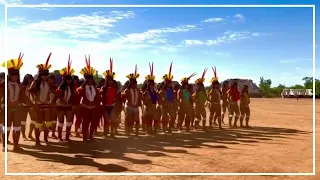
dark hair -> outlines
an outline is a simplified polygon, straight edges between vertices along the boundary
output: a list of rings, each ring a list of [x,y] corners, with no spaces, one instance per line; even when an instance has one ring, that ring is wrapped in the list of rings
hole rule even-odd
[[[65,91],[69,85],[70,88],[74,87],[73,86],[73,82],[72,80],[70,85],[67,84],[67,80],[71,80],[69,79],[63,79],[61,83],[58,88],[62,91],[62,95],[64,96]],[[71,88],[71,97],[73,94],[73,92]]]
[[[243,87],[241,93],[243,94],[245,92],[249,93],[248,92],[248,85],[243,85]]]
[[[152,80],[147,81],[149,80],[145,80],[143,84],[142,85],[141,90],[143,91],[147,90],[150,86],[151,85],[155,85],[155,82]]]
[[[231,85],[231,87],[235,87],[233,86],[237,87],[238,83],[237,82],[233,82]]]
[[[4,72],[0,72],[0,78],[5,78],[5,73]]]
[[[134,78],[133,80],[127,80],[123,86],[121,91],[123,91],[129,88],[131,88],[132,84],[137,84],[137,82]]]
[[[26,86],[25,87],[29,85],[29,81],[33,81],[34,79],[32,75],[30,74],[26,74],[24,77],[22,82],[22,86]]]
[[[100,88],[105,86],[107,82],[105,79],[101,79],[100,81],[99,79],[99,85],[98,83],[97,88]]]
[[[87,85],[88,84],[88,80],[92,80],[93,82],[93,84],[91,84],[95,87],[96,87],[96,83],[93,78],[87,78],[89,79],[84,79],[82,83],[81,82],[81,87],[84,88],[86,84]]]
[[[8,82],[10,80],[12,76],[18,76],[17,83],[20,84],[21,84],[20,77],[20,75],[18,74],[8,74],[7,78],[8,76]]]
[[[47,74],[38,73],[37,78],[35,81],[36,84],[35,87],[36,92],[39,92],[40,90],[41,80],[42,82],[41,77],[44,76],[42,75],[47,76]],[[48,78],[51,79],[53,79],[55,85],[55,75],[53,74],[49,74]]]
[[[83,79],[79,79],[79,84],[80,86],[84,83],[85,79],[81,78]]]
[[[228,81],[224,81],[222,85],[222,90],[224,91],[226,88],[226,84],[228,88],[229,86],[229,82]]]
[[[159,83],[158,83],[156,88],[157,90],[158,91],[165,87],[165,83],[163,82]]]
[[[74,80],[72,81],[78,80],[76,81],[80,81],[78,76],[74,75],[72,79]]]
[[[197,85],[197,89],[195,90],[199,91],[202,87],[204,91],[205,89],[205,87],[203,83],[198,83]]]

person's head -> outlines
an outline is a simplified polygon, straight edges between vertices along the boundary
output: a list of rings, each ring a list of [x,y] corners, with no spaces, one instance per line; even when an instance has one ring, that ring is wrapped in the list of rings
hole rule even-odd
[[[32,75],[30,74],[26,74],[23,79],[22,84],[23,86],[27,86],[31,84],[32,83],[34,79]]]
[[[233,82],[231,85],[231,88],[237,89],[237,84],[238,86],[237,82]]]
[[[106,82],[106,80],[104,79],[100,79],[97,85],[97,88],[100,88],[104,86]]]
[[[49,77],[49,71],[47,70],[39,70],[38,75],[39,73],[39,77],[40,77],[42,81],[47,81]]]
[[[224,81],[223,84],[222,88],[223,87],[224,88],[228,88],[229,86],[229,82],[228,81]]]
[[[213,88],[215,89],[219,89],[220,87],[220,83],[218,81],[214,81],[213,84]]]
[[[153,90],[155,87],[155,82],[153,81],[148,81],[148,88],[149,90]]]
[[[242,91],[242,93],[248,93],[248,86],[246,85],[244,85]]]
[[[5,80],[5,74],[6,73],[2,72],[0,74],[0,82],[4,82]]]
[[[19,70],[15,69],[11,68],[13,69],[9,69],[8,72],[8,80],[12,82],[16,82],[20,83],[19,76],[20,78],[20,75]]]
[[[72,83],[72,76],[70,75],[66,75],[68,76],[63,77],[63,81],[67,84],[66,85],[70,86]]]
[[[173,88],[173,84],[172,81],[165,81],[165,84],[166,88]]]
[[[91,85],[89,86],[94,85],[94,80],[92,75],[86,75],[85,78],[86,84]]]
[[[189,84],[187,82],[183,82],[185,83],[182,83],[182,88],[185,89],[189,89]]]
[[[115,81],[112,79],[107,79],[107,81],[106,82],[108,87],[116,86],[115,85]]]
[[[136,89],[137,87],[137,80],[135,79],[131,79],[130,81],[129,88]]]
[[[79,84],[79,77],[75,75],[74,75],[72,80],[73,82],[73,84]]]
[[[204,91],[205,89],[203,84],[201,83],[199,84],[198,85],[198,91]]]

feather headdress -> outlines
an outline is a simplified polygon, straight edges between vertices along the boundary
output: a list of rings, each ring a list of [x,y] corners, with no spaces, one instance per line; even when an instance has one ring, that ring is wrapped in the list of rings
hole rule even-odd
[[[205,80],[205,75],[207,71],[208,68],[205,68],[200,79],[199,77],[196,81],[195,79],[195,84],[203,84]]]
[[[172,63],[174,62],[171,62],[169,69],[169,70],[168,74],[166,74],[161,78],[165,81],[168,82],[172,81],[173,77],[172,72]]]
[[[22,68],[23,64],[22,57],[23,59],[24,53],[23,55],[20,51],[18,58],[16,59],[12,59],[5,61],[7,62],[2,63],[2,66],[7,68],[8,69],[8,73],[11,74],[15,74],[13,73],[19,74],[20,69]]]
[[[74,75],[74,71],[75,72],[73,68],[71,68],[71,64],[72,62],[70,58],[70,54],[69,54],[67,67],[64,68],[59,71],[60,73],[63,77],[67,76],[71,76]]]
[[[216,67],[215,66],[213,67],[212,68],[214,75],[214,77],[212,78],[210,82],[212,83],[217,82],[218,82],[217,71],[216,72]]]
[[[196,73],[191,74],[189,77],[185,77],[181,79],[181,83],[183,84],[184,83],[188,83],[188,82],[192,77],[196,75]]]
[[[50,64],[49,63],[50,58],[52,54],[51,51],[47,58],[45,63],[43,64],[39,64],[35,67],[37,67],[39,72],[42,73],[49,73],[49,69],[53,66]]]
[[[130,74],[126,76],[129,80],[137,80],[135,79],[139,78],[140,75],[139,75],[137,71],[138,71],[137,66],[136,64],[135,66],[135,72]]]
[[[81,74],[85,77],[89,76],[93,76],[96,75],[97,71],[93,68],[91,66],[90,54],[88,57],[88,59],[86,55],[85,54],[86,67],[82,68],[80,72],[80,74]]]
[[[116,75],[113,70],[113,60],[110,56],[110,63],[109,61],[110,65],[109,70],[106,70],[104,73],[103,71],[103,75],[109,79],[115,79],[115,75]]]
[[[149,66],[150,74],[145,77],[146,80],[149,81],[154,81],[155,80],[154,71],[154,65],[152,61],[151,65],[149,61]]]

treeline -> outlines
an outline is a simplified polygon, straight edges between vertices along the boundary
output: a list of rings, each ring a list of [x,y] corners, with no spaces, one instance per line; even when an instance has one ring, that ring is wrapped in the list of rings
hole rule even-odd
[[[272,85],[272,80],[270,79],[264,79],[264,77],[260,77],[259,87],[260,89],[263,93],[265,97],[281,97],[281,93],[282,93],[284,89],[313,89],[313,77],[305,77],[301,79],[304,81],[303,85],[299,84],[297,84],[293,86],[286,86],[283,84],[279,84],[279,85],[275,87],[271,87]],[[316,96],[320,96],[320,82],[317,78],[315,81],[315,94]],[[312,93],[314,93],[313,91]]]

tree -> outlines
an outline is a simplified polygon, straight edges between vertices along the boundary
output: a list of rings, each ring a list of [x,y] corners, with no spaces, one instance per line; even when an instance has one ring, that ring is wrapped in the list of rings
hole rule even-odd
[[[272,82],[270,79],[264,79],[264,77],[260,77],[260,81],[259,86],[260,90],[264,93],[265,96],[269,96],[270,91]]]
[[[307,89],[312,89],[312,93],[313,91],[313,77],[305,77],[302,79],[304,82],[304,87]],[[320,94],[320,81],[317,79],[315,79],[315,91],[316,89],[315,95],[319,96]]]
[[[281,94],[286,87],[284,85],[280,84],[276,87],[272,88],[271,89],[271,93],[277,96],[277,97],[281,96]]]
[[[305,86],[298,84],[295,85],[290,87],[290,89],[306,89]]]
[[[302,79],[304,82],[304,87],[307,89],[312,89],[313,87],[313,78],[311,77],[305,77]]]

